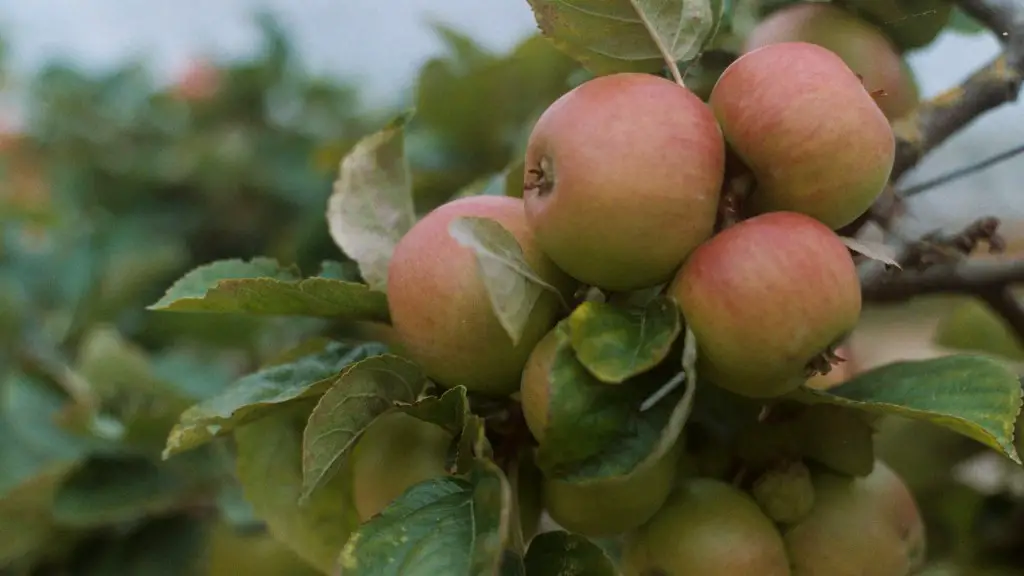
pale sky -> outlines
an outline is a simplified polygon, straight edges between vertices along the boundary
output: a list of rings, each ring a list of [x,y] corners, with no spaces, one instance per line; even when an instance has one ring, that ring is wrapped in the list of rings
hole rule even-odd
[[[497,52],[507,50],[536,27],[526,0],[173,0],[0,0],[0,28],[10,43],[16,69],[29,69],[54,56],[69,57],[90,67],[107,67],[130,57],[146,56],[164,78],[176,73],[193,56],[246,54],[257,38],[250,16],[259,7],[270,7],[295,34],[295,42],[306,63],[315,70],[357,79],[368,99],[390,101],[408,86],[419,66],[441,46],[425,23],[435,18],[463,30]],[[930,157],[912,179],[916,180],[935,175],[1008,148],[1024,140],[1024,99],[1015,106],[1008,106],[985,117]],[[930,195],[942,201],[942,215],[966,217],[982,212],[1015,213],[1024,219],[1024,193],[1021,189],[1024,156]],[[948,32],[931,46],[909,57],[925,95],[931,95],[951,85],[997,53],[998,43],[988,35],[967,37]],[[939,204],[930,199],[920,210],[921,217],[933,217],[931,206]]]

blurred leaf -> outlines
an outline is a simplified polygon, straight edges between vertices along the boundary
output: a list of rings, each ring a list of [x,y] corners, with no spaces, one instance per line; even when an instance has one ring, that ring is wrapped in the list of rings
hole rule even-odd
[[[386,352],[386,346],[371,343],[354,346],[335,342],[330,344],[320,352],[299,358],[287,363],[267,367],[239,379],[223,392],[188,409],[180,416],[179,423],[171,430],[164,453],[164,458],[197,447],[244,424],[272,414],[278,405],[323,394],[327,390],[344,368],[354,363]]]
[[[480,275],[487,289],[493,311],[513,343],[517,345],[530,319],[533,310],[545,289],[561,297],[558,289],[545,282],[527,263],[521,247],[515,237],[501,224],[495,220],[481,217],[463,216],[454,219],[449,225],[449,233],[458,243],[474,252]]]
[[[444,22],[432,21],[430,27],[445,45],[453,60],[463,65],[468,69],[472,69],[492,62],[496,59],[487,51],[468,36],[460,32]]]
[[[275,315],[300,315],[386,322],[389,318],[386,297],[362,284],[317,277],[300,279],[296,269],[281,268],[274,260],[257,258],[249,262],[238,260],[224,260],[202,266],[185,275],[169,289],[162,299],[147,309],[161,311],[231,313]]]
[[[362,283],[363,279],[361,278],[358,265],[352,261],[347,261],[341,262],[328,260],[322,262],[317,276],[320,277],[351,282]]]
[[[973,35],[989,31],[988,29],[975,19],[970,16],[957,6],[952,11],[948,25],[949,29],[962,34]]]
[[[493,449],[487,437],[485,419],[473,413],[466,413],[464,423],[458,442],[458,448],[456,464],[456,471],[460,474],[467,474],[472,471],[480,459],[493,460]]]
[[[609,303],[585,302],[576,308],[568,319],[572,345],[580,362],[599,380],[606,383],[619,384],[632,377],[651,369],[666,358],[681,330],[680,316],[677,305],[669,298],[659,297],[650,301],[642,309],[618,306]]]
[[[71,468],[67,466],[55,466],[45,472],[33,475],[31,482],[24,483],[0,497],[0,534],[5,535],[0,540],[0,570],[15,562],[30,562],[54,547],[55,542],[68,537],[67,533],[55,523],[51,513],[54,492],[65,475]],[[9,454],[4,452],[5,435],[10,431],[5,430],[0,420],[0,470],[10,463]]]
[[[373,290],[385,292],[387,288],[387,268],[393,251],[398,242],[415,222],[410,176],[404,149],[404,128],[410,114],[397,117],[382,130],[363,139],[343,159],[327,208],[327,218],[331,235],[335,242],[350,258],[358,263],[362,276]]]
[[[109,326],[97,325],[83,336],[75,369],[89,384],[92,391],[99,396],[101,411],[117,419],[123,429],[122,442],[157,455],[163,447],[167,434],[180,415],[191,404],[190,399],[179,393],[170,385],[158,378],[145,352],[123,338],[117,330]]]
[[[525,559],[526,576],[572,576],[583,574],[590,576],[617,576],[617,571],[614,564],[605,551],[583,536],[559,530],[539,534],[530,543]]]
[[[55,425],[56,418],[66,403],[58,394],[33,382],[22,376],[13,376],[0,387],[3,393],[0,417],[0,498],[17,487],[34,482],[36,478],[68,470],[79,462],[89,453],[91,446],[87,441],[63,431]]]
[[[203,520],[184,515],[152,519],[122,538],[111,541],[104,550],[93,550],[94,558],[78,565],[78,573],[88,576],[121,576],[132,574],[151,576],[177,576],[196,572],[201,565],[207,530]]]
[[[955,349],[997,355],[1014,361],[1024,361],[1024,345],[1008,322],[983,301],[973,298],[969,298],[951,308],[940,320],[934,334],[934,342],[942,346]]]
[[[333,385],[321,398],[311,414],[303,436],[303,500],[331,479],[337,472],[345,456],[363,433],[377,417],[393,408],[397,402],[413,403],[428,383],[417,364],[396,356],[387,355],[367,358],[349,366],[335,379]]]
[[[546,37],[550,38],[558,47],[596,73],[601,74],[629,71],[656,72],[668,62],[688,61],[697,55],[711,34],[715,24],[715,12],[710,0],[551,0],[528,0],[538,25]]]
[[[302,457],[302,433],[315,401],[306,400],[277,408],[267,417],[236,429],[237,473],[247,499],[261,518],[266,522],[271,533],[301,557],[325,573],[333,573],[339,553],[358,524],[347,475],[339,474],[313,494],[304,506],[299,503],[303,488]]]
[[[140,521],[151,515],[159,515],[172,509],[189,493],[191,487],[169,469],[142,458],[93,458],[68,476],[56,493],[53,505],[53,513],[57,522],[63,525],[84,528]]]
[[[793,399],[809,403],[828,403],[863,410],[874,414],[902,416],[925,421],[945,427],[979,442],[1001,453],[1017,463],[1022,463],[1013,443],[1014,426],[1022,405],[1022,389],[1017,376],[1005,364],[987,357],[956,355],[927,360],[894,362],[860,374],[842,384],[825,391],[802,388],[792,395]]]
[[[509,530],[508,510],[511,504],[511,493],[508,483],[500,469],[489,461],[479,459],[466,477],[447,477],[430,480],[414,485],[379,514],[360,527],[345,546],[340,558],[342,570],[348,576],[370,575],[377,576],[406,576],[448,574],[491,576],[499,569]]]

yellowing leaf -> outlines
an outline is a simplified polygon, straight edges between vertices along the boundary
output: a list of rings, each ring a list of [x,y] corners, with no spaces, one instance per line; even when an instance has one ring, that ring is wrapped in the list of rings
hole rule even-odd
[[[539,277],[525,260],[523,251],[515,237],[498,222],[488,218],[465,216],[454,219],[449,226],[449,233],[459,244],[474,251],[480,273],[489,295],[494,312],[514,344],[518,344],[532,312],[544,289],[559,294],[558,290]]]
[[[677,306],[671,299],[660,297],[650,300],[644,307],[627,307],[607,303],[585,302],[576,308],[569,318],[572,345],[580,362],[599,380],[606,383],[619,384],[636,375],[651,369],[666,357],[681,330],[680,315]]]
[[[415,224],[415,219],[410,172],[404,148],[404,127],[410,116],[403,114],[383,129],[362,139],[343,159],[328,203],[326,215],[330,233],[335,242],[350,258],[358,263],[362,276],[373,290],[386,291],[388,264],[397,242]]]

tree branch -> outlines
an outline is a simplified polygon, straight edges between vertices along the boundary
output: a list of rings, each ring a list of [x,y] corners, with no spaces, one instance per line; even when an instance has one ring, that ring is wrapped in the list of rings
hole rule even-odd
[[[894,122],[893,127],[896,138],[896,155],[889,182],[895,183],[918,164],[927,154],[942,144],[951,136],[990,110],[1017,100],[1024,80],[1024,3],[1020,0],[958,0],[961,8],[992,31],[1004,46],[1003,52],[994,60],[972,74],[958,86],[922,103],[907,116]],[[886,189],[872,208],[855,222],[839,231],[843,235],[854,236],[867,221],[874,220],[887,227],[902,203],[891,187]]]
[[[998,219],[984,218],[974,223],[958,234],[950,236],[928,235],[915,242],[902,243],[898,248],[897,260],[906,268],[899,270],[891,269],[876,261],[864,262],[859,270],[862,284],[862,296],[865,302],[886,303],[904,302],[917,296],[940,294],[968,294],[983,300],[1005,319],[1019,336],[1024,340],[1024,304],[1012,292],[1013,285],[1024,283],[1024,259],[1000,262],[986,262],[972,261],[966,258],[981,242],[988,242],[991,252],[1000,252],[1004,247],[1004,242],[997,233]]]

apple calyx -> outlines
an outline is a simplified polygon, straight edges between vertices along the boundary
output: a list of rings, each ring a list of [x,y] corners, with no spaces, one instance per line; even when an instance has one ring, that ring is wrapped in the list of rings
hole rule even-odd
[[[555,185],[552,162],[548,156],[541,157],[538,167],[528,169],[526,173],[528,177],[524,183],[524,194],[533,191],[540,196],[544,196],[551,193]]]
[[[829,373],[835,365],[846,361],[846,359],[838,354],[837,349],[841,342],[841,340],[832,344],[824,351],[810,360],[806,365],[805,374],[809,378],[819,375],[825,375]]]

